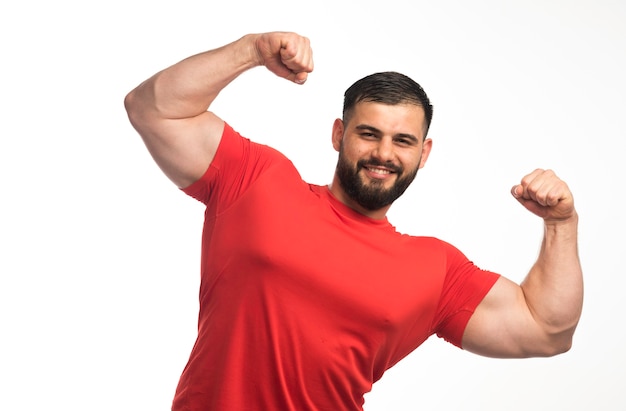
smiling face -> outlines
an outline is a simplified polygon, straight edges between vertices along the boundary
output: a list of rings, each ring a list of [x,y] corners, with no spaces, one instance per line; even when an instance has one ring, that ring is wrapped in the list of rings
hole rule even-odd
[[[432,141],[424,138],[426,128],[424,110],[420,106],[413,104],[401,104],[391,105],[373,102],[359,102],[346,123],[337,118],[333,126],[333,147],[340,153],[331,192],[343,203],[360,212],[373,218],[383,218],[391,204],[403,193],[413,180],[419,168],[424,166],[431,148]]]

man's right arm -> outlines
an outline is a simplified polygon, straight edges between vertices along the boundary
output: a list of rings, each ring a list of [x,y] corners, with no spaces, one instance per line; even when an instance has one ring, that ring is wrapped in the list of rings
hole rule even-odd
[[[180,188],[184,188],[199,179],[210,165],[219,144],[224,125],[223,120],[208,110],[220,91],[246,70],[263,65],[277,75],[299,84],[305,83],[308,74],[313,68],[312,54],[308,39],[294,33],[275,32],[247,35],[228,45],[189,57],[159,72],[138,86],[127,95],[124,102],[131,123],[141,136],[149,151],[163,172]]]

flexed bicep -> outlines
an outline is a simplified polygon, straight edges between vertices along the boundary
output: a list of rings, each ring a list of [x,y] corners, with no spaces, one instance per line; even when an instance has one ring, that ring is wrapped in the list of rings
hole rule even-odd
[[[523,290],[520,286],[504,277],[500,277],[476,309],[466,327],[463,337],[462,345],[465,350],[488,357],[503,358],[520,358],[555,355],[563,351],[555,341],[559,336],[552,335],[536,320],[532,311],[526,302]]]
[[[217,150],[225,123],[213,113],[207,111],[197,116],[183,119],[154,119],[146,124],[135,123],[131,117],[131,122],[139,132],[147,148],[154,160],[166,176],[180,189],[188,186],[200,178],[208,168]]]
[[[180,188],[186,187],[201,177],[210,164],[219,144],[225,123],[216,115],[208,111],[215,98],[228,84],[248,69],[263,65],[276,74],[299,84],[303,83],[313,68],[312,54],[308,39],[295,33],[281,32],[268,33],[247,35],[225,46],[191,56],[159,72],[138,86],[126,96],[125,104],[131,123],[142,137],[154,159],[167,176]]]

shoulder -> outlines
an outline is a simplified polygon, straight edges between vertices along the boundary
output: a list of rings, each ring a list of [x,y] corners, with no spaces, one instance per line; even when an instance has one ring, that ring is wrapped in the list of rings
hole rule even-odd
[[[460,252],[455,246],[446,241],[436,237],[428,236],[419,236],[404,234],[399,234],[402,239],[406,242],[408,246],[413,248],[420,249],[425,249],[431,251],[438,251],[442,253],[455,253]]]
[[[263,176],[275,169],[282,170],[281,181],[285,180],[291,175],[299,177],[298,173],[291,161],[282,153],[273,147],[253,141],[239,133],[229,123],[224,123],[223,134],[213,160],[201,178],[182,190],[187,194],[206,203],[213,193],[219,192],[221,199],[234,199],[246,191]]]
[[[253,141],[236,130],[230,124],[225,123],[222,137],[214,160],[211,166],[216,167],[230,165],[231,156],[245,159],[243,160],[271,159],[275,161],[283,161],[290,162],[288,158],[280,151],[268,145]]]

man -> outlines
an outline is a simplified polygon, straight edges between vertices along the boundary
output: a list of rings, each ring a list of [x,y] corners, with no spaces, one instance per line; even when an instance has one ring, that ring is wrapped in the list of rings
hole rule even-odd
[[[512,195],[525,207],[545,221],[544,239],[538,259],[520,286],[495,273],[478,269],[457,248],[440,240],[398,234],[385,217],[393,201],[400,196],[426,162],[433,143],[427,136],[433,110],[421,86],[400,73],[377,73],[362,79],[346,90],[343,117],[333,124],[332,140],[339,157],[333,181],[328,187],[304,183],[293,166],[281,153],[242,137],[208,108],[221,90],[246,70],[262,65],[278,76],[302,85],[314,67],[309,40],[295,33],[277,32],[247,35],[223,47],[192,56],[154,75],[130,93],[125,102],[130,119],[163,172],[184,192],[207,204],[203,237],[198,338],[180,380],[172,410],[362,410],[364,395],[384,372],[435,333],[461,348],[486,356],[503,357],[551,356],[568,351],[581,312],[583,288],[577,249],[577,217],[569,187],[550,170],[534,170],[512,188]]]

